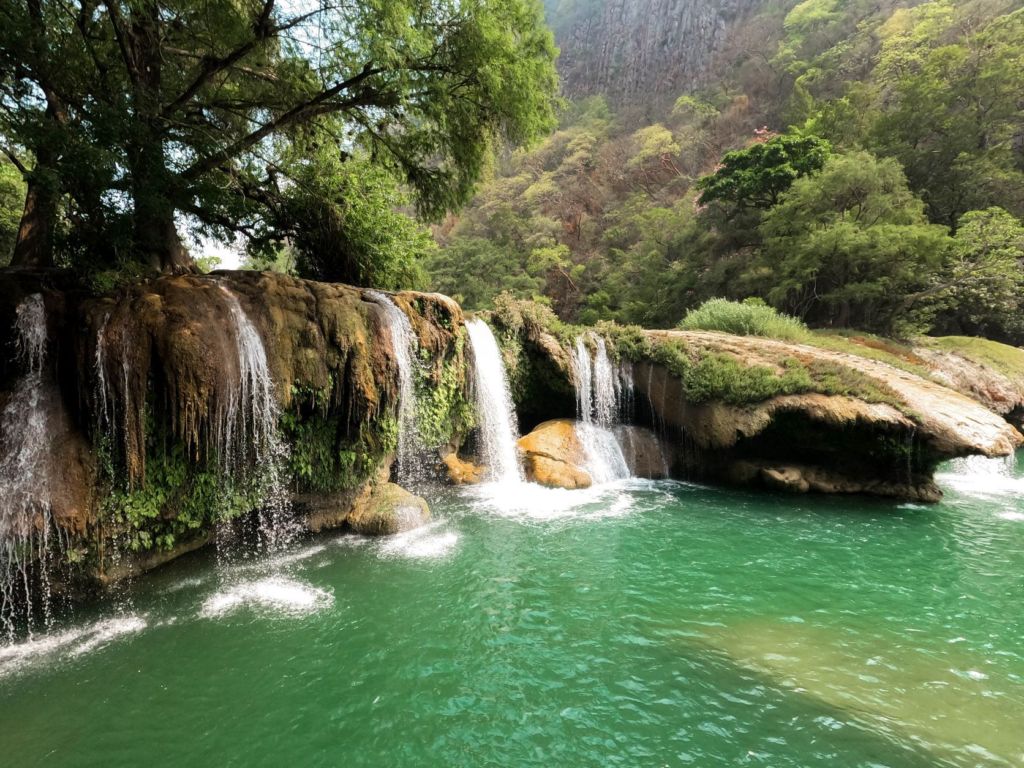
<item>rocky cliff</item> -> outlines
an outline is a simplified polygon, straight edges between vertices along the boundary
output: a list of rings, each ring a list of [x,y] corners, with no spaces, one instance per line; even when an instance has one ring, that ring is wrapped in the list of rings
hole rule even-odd
[[[732,26],[747,14],[765,4],[759,0],[610,0],[584,4],[552,1],[548,1],[548,18],[556,32],[556,39],[561,51],[559,66],[565,94],[572,98],[601,94],[617,101],[638,101],[653,95],[675,98],[699,81],[714,55],[720,51]]]
[[[1020,415],[1013,374],[973,361],[973,383],[952,380],[953,363],[946,359],[942,368],[920,368],[920,374],[874,359],[814,346],[710,332],[646,331],[609,326],[603,329],[621,360],[628,363],[628,385],[633,388],[634,421],[652,428],[661,439],[673,476],[759,486],[794,492],[861,493],[936,502],[942,495],[932,478],[938,463],[967,455],[1003,456],[1012,453],[1024,440],[1013,424]],[[524,322],[525,345],[550,380],[557,371],[568,384],[576,377],[569,351],[578,330],[560,328],[560,339],[549,329]],[[573,450],[533,450],[544,434],[523,439],[528,456],[539,455],[546,464],[556,459],[573,471]],[[561,412],[545,412],[545,419],[571,418],[575,412],[563,404]],[[1019,350],[996,345],[1014,363]],[[994,380],[1006,385],[1001,390],[983,384]],[[1024,375],[1024,355],[1014,370]]]

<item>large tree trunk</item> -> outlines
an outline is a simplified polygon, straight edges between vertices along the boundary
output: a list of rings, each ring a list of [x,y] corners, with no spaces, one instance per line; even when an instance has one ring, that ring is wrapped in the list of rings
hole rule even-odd
[[[181,241],[174,222],[176,178],[168,168],[165,146],[164,125],[160,115],[162,100],[161,21],[158,4],[150,0],[134,8],[131,18],[130,39],[125,43],[130,47],[133,71],[133,99],[135,107],[135,137],[129,155],[134,206],[133,219],[134,244],[140,259],[164,273],[194,272],[194,262]]]
[[[37,170],[27,178],[27,191],[25,204],[20,222],[10,266],[28,268],[45,268],[53,265],[53,231],[56,218],[59,199],[59,193],[53,180]]]
[[[133,189],[134,207],[133,220],[134,244],[140,258],[153,268],[164,273],[180,273],[194,271],[194,263],[188,251],[181,242],[174,220],[175,206],[165,193],[172,181],[163,164],[163,150],[158,146],[142,150],[133,169]]]

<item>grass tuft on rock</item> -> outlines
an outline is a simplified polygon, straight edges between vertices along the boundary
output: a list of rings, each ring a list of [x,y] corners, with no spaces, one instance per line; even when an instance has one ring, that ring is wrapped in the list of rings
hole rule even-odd
[[[690,310],[678,326],[680,330],[695,331],[716,331],[745,336],[756,336],[798,342],[809,340],[810,332],[806,325],[796,318],[782,314],[759,299],[749,298],[741,303],[724,299],[712,299],[703,303],[700,307]]]

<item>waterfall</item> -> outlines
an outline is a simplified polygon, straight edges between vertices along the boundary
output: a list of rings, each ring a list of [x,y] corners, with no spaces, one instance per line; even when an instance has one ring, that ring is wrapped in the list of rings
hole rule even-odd
[[[34,294],[21,302],[17,309],[15,328],[17,335],[17,355],[25,367],[25,373],[17,384],[0,417],[0,627],[9,637],[14,631],[14,618],[23,618],[31,631],[32,624],[32,572],[34,563],[38,562],[42,583],[39,591],[45,622],[50,620],[50,593],[48,575],[51,557],[50,542],[52,524],[50,502],[48,407],[55,392],[43,376],[47,339],[46,315],[42,294]]]
[[[108,393],[109,388],[106,376],[106,332],[110,317],[109,311],[105,316],[97,334],[93,365],[97,383],[95,397],[97,434],[101,431],[105,423],[109,422],[109,409],[113,400]]]
[[[421,450],[417,420],[416,390],[414,377],[418,343],[409,318],[387,295],[377,291],[366,291],[367,295],[383,310],[392,342],[399,378],[397,471],[399,482],[404,485],[411,485],[421,475],[420,458]]]
[[[518,433],[515,424],[515,415],[504,363],[498,346],[489,326],[481,320],[473,319],[466,323],[473,355],[473,367],[475,402],[483,453],[491,481],[520,482],[523,478],[517,452]]]
[[[590,352],[587,348],[583,337],[577,337],[572,356],[573,369],[576,376],[577,415],[580,420],[586,423],[592,422],[593,416],[593,372]]]
[[[620,445],[610,428],[618,420],[620,409],[620,396],[623,388],[608,356],[606,344],[602,337],[594,336],[595,351],[593,359],[583,337],[577,337],[572,356],[576,380],[578,417],[580,421],[577,431],[587,457],[586,470],[597,484],[630,477],[630,473]]]
[[[296,523],[289,520],[289,500],[286,482],[287,448],[278,431],[280,412],[262,338],[233,293],[222,285],[235,335],[238,360],[239,380],[220,415],[217,444],[223,474],[233,481],[252,482],[250,488],[256,492],[260,507],[260,531],[268,550],[274,551],[287,544],[297,533]],[[252,468],[256,474],[250,477]]]

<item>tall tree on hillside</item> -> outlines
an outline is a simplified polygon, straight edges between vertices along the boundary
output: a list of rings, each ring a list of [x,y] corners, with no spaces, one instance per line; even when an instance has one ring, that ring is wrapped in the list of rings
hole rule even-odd
[[[831,144],[817,137],[786,134],[756,142],[748,147],[727,153],[722,159],[720,167],[712,174],[699,180],[696,188],[701,192],[700,203],[704,205],[719,202],[735,210],[766,209],[775,205],[782,194],[790,188],[796,180],[820,170],[832,153]]]
[[[318,158],[360,156],[392,173],[413,190],[416,209],[426,217],[436,217],[468,200],[494,137],[526,142],[553,124],[554,48],[537,0],[381,0],[337,4],[321,0],[295,4],[264,0],[26,0],[0,5],[0,133],[32,157],[25,165],[30,184],[45,173],[74,204],[81,223],[118,231],[117,221],[127,220],[127,242],[134,256],[165,272],[191,268],[191,260],[178,235],[178,218],[186,214],[209,232],[261,236],[279,226],[282,202],[311,175]],[[337,197],[346,193],[347,176],[327,171],[339,185],[319,192],[324,205],[307,209],[337,216]],[[86,168],[69,155],[75,146],[84,146],[107,158]],[[56,209],[49,203],[32,215],[52,230]],[[296,146],[309,151],[303,160],[287,149]],[[34,138],[42,124],[45,144]]]
[[[877,74],[884,89],[886,108],[870,136],[871,146],[881,153],[898,158],[904,166],[912,187],[924,197],[932,219],[954,227],[963,212],[996,204],[1024,216],[1024,55],[1024,9],[985,22],[970,17],[970,7],[962,9],[949,0],[926,4],[901,15],[902,24],[890,23]]]
[[[893,332],[907,297],[923,288],[931,276],[942,268],[949,243],[946,227],[928,223],[922,201],[911,192],[899,164],[891,159],[878,159],[865,151],[833,156],[819,174],[798,179],[775,207],[765,213],[761,229],[764,240],[763,262],[767,270],[758,277],[770,287],[766,298],[778,308],[813,323]]]

